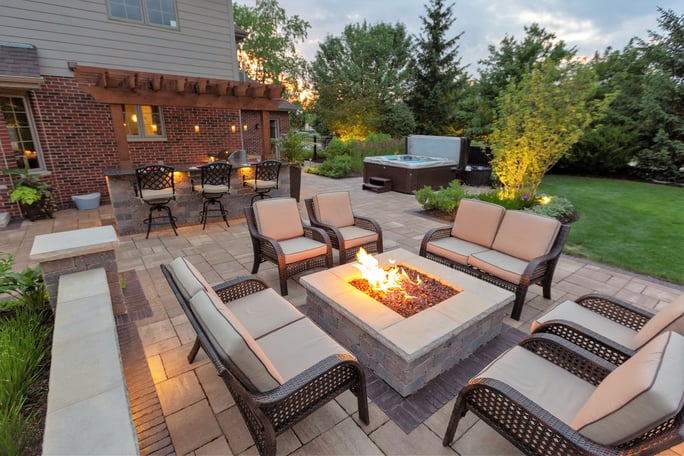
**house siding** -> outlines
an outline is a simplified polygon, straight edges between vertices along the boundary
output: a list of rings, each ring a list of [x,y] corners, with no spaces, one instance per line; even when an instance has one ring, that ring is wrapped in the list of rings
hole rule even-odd
[[[31,43],[37,47],[42,75],[70,77],[74,76],[68,67],[68,62],[76,62],[80,65],[189,76],[238,80],[239,76],[237,66],[235,40],[233,32],[232,2],[225,0],[176,0],[179,29],[134,23],[109,18],[106,0],[52,0],[46,1],[4,0],[0,8],[0,41]]]

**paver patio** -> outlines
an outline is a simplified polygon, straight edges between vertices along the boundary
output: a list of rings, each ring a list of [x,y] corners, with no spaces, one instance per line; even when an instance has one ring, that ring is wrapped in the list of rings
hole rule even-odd
[[[252,263],[252,247],[242,214],[231,214],[229,229],[220,219],[212,220],[204,231],[200,224],[179,228],[179,236],[174,236],[170,228],[154,230],[146,241],[144,233],[120,237],[121,245],[116,254],[118,268],[130,284],[126,296],[145,303],[144,309],[129,307],[135,314],[132,326],[142,344],[150,375],[136,371],[127,379],[131,384],[146,378],[154,385],[164,422],[153,422],[139,432],[142,454],[257,454],[235,404],[214,368],[202,353],[192,366],[187,363],[186,356],[194,339],[194,333],[162,276],[159,264],[168,263],[178,255],[186,256],[214,284],[249,273]],[[453,404],[453,399],[407,435],[374,403],[370,403],[370,426],[360,425],[355,412],[355,398],[349,393],[345,393],[279,437],[277,453],[299,455],[342,454],[469,455],[515,455],[521,452],[469,413],[461,422],[454,443],[447,449],[441,443]],[[507,318],[503,322],[526,333],[531,320],[557,303],[590,292],[606,293],[654,311],[684,292],[684,287],[633,274],[610,267],[563,255],[556,270],[551,301],[542,298],[540,286],[530,288],[520,322]],[[420,215],[420,207],[413,196],[393,192],[377,194],[361,190],[361,178],[334,180],[304,173],[302,183],[301,214],[306,218],[303,199],[321,191],[350,190],[354,211],[376,218],[382,226],[386,252],[400,247],[416,254],[426,230],[446,223]],[[96,210],[80,211],[74,209],[59,211],[53,220],[14,222],[0,233],[0,251],[13,254],[17,267],[34,266],[28,259],[34,235],[111,224],[113,219],[111,206],[102,206]],[[298,307],[306,301],[304,289],[294,280],[290,280],[287,299]],[[265,262],[257,274],[275,288],[280,289],[276,267]],[[684,456],[684,443],[661,454]],[[136,347],[126,341],[127,347]]]

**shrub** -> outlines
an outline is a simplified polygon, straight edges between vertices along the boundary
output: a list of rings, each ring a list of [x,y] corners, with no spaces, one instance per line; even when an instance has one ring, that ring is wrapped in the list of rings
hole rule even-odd
[[[529,208],[523,210],[555,218],[563,222],[571,221],[575,216],[575,209],[571,202],[567,198],[560,196],[553,197],[544,195],[542,195],[537,198],[535,205]]]
[[[435,209],[450,214],[454,213],[461,199],[466,198],[465,188],[458,180],[452,180],[449,184],[447,188],[442,187],[436,191],[427,185],[421,189],[414,191],[414,195],[419,203],[424,209],[429,210]]]
[[[534,204],[533,200],[526,201],[519,197],[511,198],[507,198],[498,190],[494,190],[482,193],[472,197],[480,200],[500,205],[508,209],[520,209],[524,207],[530,207]]]
[[[330,159],[342,155],[349,155],[351,150],[348,142],[336,137],[335,136],[325,148],[325,155],[327,159]]]
[[[333,178],[343,178],[351,171],[351,157],[348,155],[340,155],[325,160],[322,164],[313,167],[307,168],[307,172]]]

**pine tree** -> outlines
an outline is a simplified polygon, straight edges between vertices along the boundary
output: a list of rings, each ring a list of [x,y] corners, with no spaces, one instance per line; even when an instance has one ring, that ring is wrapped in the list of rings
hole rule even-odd
[[[460,129],[453,121],[460,94],[464,89],[467,81],[458,53],[458,42],[463,32],[452,38],[447,38],[447,33],[456,19],[453,15],[453,3],[446,8],[442,0],[431,0],[429,5],[425,5],[427,12],[426,16],[421,16],[423,27],[423,34],[416,37],[415,56],[411,62],[412,89],[406,102],[412,110],[416,121],[416,132],[422,134],[451,134],[458,133]]]

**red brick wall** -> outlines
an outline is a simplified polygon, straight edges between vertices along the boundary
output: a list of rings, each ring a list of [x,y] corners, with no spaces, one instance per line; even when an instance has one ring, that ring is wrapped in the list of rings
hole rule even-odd
[[[80,89],[80,83],[71,78],[46,77],[43,86],[29,97],[45,162],[50,175],[43,178],[52,186],[56,202],[60,208],[73,207],[71,196],[99,191],[103,196],[103,202],[109,202],[103,168],[119,168],[118,152],[109,105],[95,102]],[[134,165],[163,161],[167,164],[194,164],[206,162],[208,153],[242,148],[240,133],[240,114],[238,110],[162,106],[166,137],[165,141],[128,141],[129,156]],[[241,122],[249,124],[247,132],[243,131],[245,148],[251,153],[261,153],[260,130],[255,130],[254,125],[260,121],[260,111],[245,111]],[[9,163],[13,163],[13,156],[6,128],[0,115],[0,148]],[[0,190],[0,211],[11,211],[13,215],[19,215],[15,204],[9,204],[8,191]],[[271,116],[281,118],[281,131],[287,131],[287,113],[273,112]],[[0,185],[9,181],[3,175],[0,179]],[[231,132],[231,125],[236,125],[236,133]],[[195,125],[199,125],[199,132],[195,132]]]

